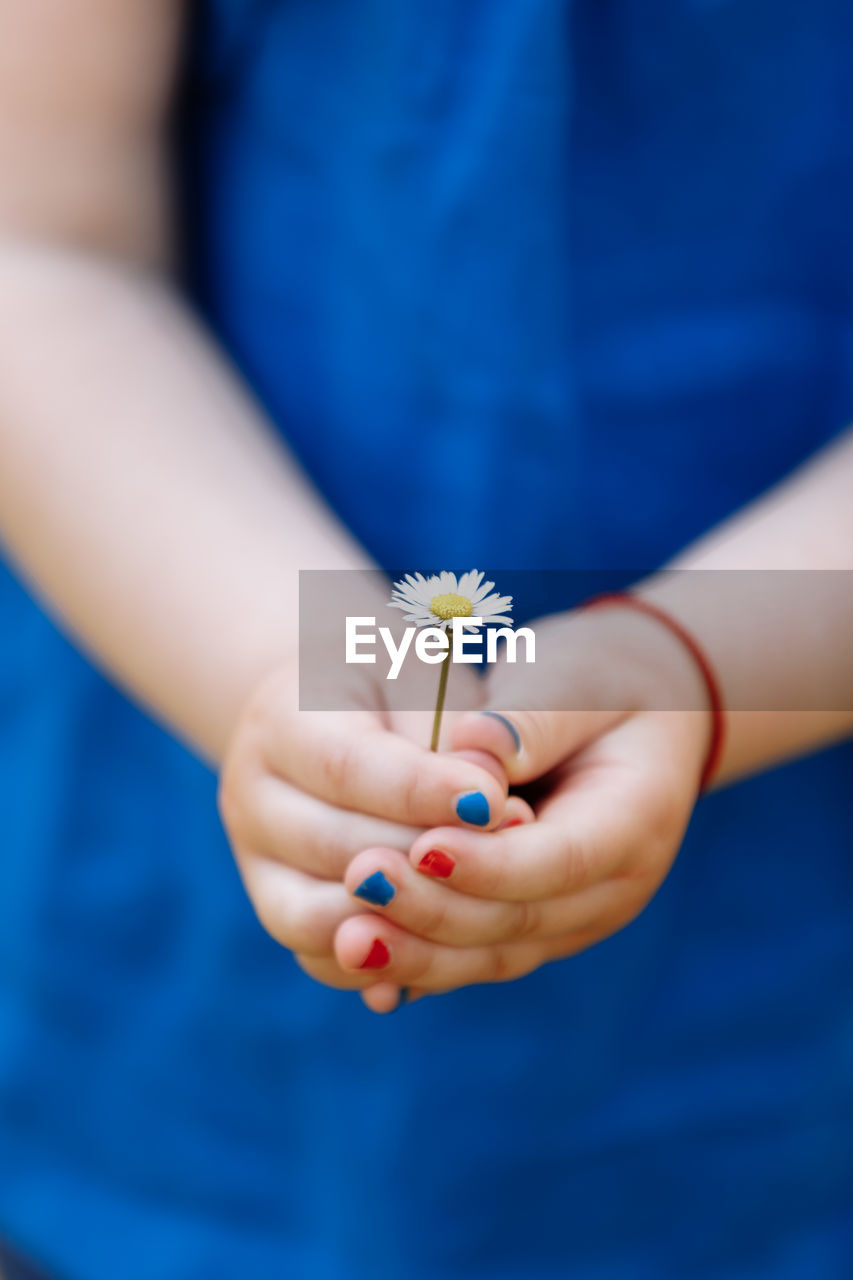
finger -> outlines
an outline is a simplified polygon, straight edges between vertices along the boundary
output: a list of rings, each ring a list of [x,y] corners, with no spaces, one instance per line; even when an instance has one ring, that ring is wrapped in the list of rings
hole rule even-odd
[[[417,873],[403,853],[391,849],[373,848],[360,853],[347,870],[344,882],[353,899],[371,908],[378,914],[419,937],[453,946],[487,945],[526,937],[540,928],[539,903],[495,901],[458,892],[449,892],[446,883]]]
[[[412,1004],[422,999],[429,994],[416,987],[398,988],[392,984],[379,983],[361,991],[360,998],[367,1008],[376,1013],[389,1013]]]
[[[360,973],[344,972],[333,957],[313,957],[297,954],[293,957],[301,969],[311,978],[334,989],[358,992],[369,1011],[383,1014],[393,1012],[400,1008],[423,998],[426,993],[418,987],[400,987],[370,973]]]
[[[536,820],[536,815],[529,802],[519,795],[509,795],[507,802],[504,819],[494,830],[503,830],[527,824]]]
[[[367,990],[378,985],[386,987],[393,985],[383,982],[372,973],[343,972],[334,956],[315,956],[295,953],[294,958],[301,969],[310,977],[323,985],[339,990],[358,992]]]
[[[451,892],[439,881],[427,879],[412,868],[404,854],[393,850],[377,848],[365,851],[356,858],[347,872],[345,884],[355,900],[368,905],[378,914],[419,937],[453,946],[487,945],[500,941],[525,936],[529,931],[530,912],[526,903],[498,902]]]
[[[276,717],[273,739],[268,745],[268,764],[290,783],[342,808],[365,812],[391,821],[421,827],[456,821],[483,829],[497,825],[504,816],[507,789],[504,774],[495,768],[494,758],[467,748],[463,754],[434,753],[381,726],[374,715],[362,712],[324,713],[298,713]]]
[[[420,832],[417,827],[394,823],[355,811],[342,809],[303,791],[272,774],[265,774],[255,783],[249,805],[240,820],[231,824],[231,829],[247,846],[260,853],[305,871],[313,876],[340,881],[353,858],[366,847],[378,845],[406,851]]]
[[[290,950],[312,956],[331,956],[335,931],[345,919],[364,910],[346,891],[342,884],[317,879],[266,857],[241,852],[235,856],[244,886],[261,924],[274,939]]]
[[[622,872],[646,826],[646,808],[642,790],[619,772],[590,772],[569,780],[556,796],[541,806],[535,823],[488,833],[475,833],[448,826],[420,834],[413,844],[408,858],[421,874],[440,879],[465,894],[510,902],[531,902],[574,894]]]
[[[338,930],[335,941],[335,958],[343,972],[361,976],[368,968],[375,977],[381,974],[382,981],[401,987],[416,987],[420,990],[435,992],[449,991],[461,986],[511,980],[531,972],[549,957],[548,946],[541,941],[529,941],[495,946],[452,948],[420,939],[394,926],[390,921],[362,915],[345,921]]]
[[[627,713],[615,711],[535,711],[507,710],[490,707],[481,711],[467,714],[456,722],[451,732],[451,744],[455,750],[476,750],[492,754],[502,763],[511,784],[524,784],[542,776],[570,757],[583,746],[624,719]]]
[[[366,1007],[375,1013],[384,1014],[395,1012],[409,1001],[409,988],[400,988],[390,983],[380,982],[361,991],[361,998]]]
[[[398,851],[375,849],[360,854],[347,871],[345,885],[362,902],[371,905],[376,914],[421,938],[448,946],[463,947],[501,944],[531,938],[554,938],[595,928],[604,933],[614,932],[639,913],[655,888],[642,879],[612,878],[571,895],[539,901],[502,902],[449,891],[445,884],[418,874]]]
[[[536,823],[487,835],[447,827],[420,835],[410,850],[410,861],[424,874],[438,875],[465,893],[511,901],[537,900],[571,894],[616,876],[663,879],[678,850],[695,800],[690,771],[685,778],[674,743],[681,742],[666,725],[667,713],[647,713],[629,718],[555,774],[551,794],[538,806]]]
[[[233,839],[256,852],[280,860],[320,878],[340,880],[353,857],[365,847],[380,845],[407,851],[420,829],[334,806],[295,787],[273,774],[262,774],[243,791],[239,806],[233,803],[228,806],[228,829]],[[505,811],[504,823],[520,821],[523,814],[532,812],[517,798],[513,798]],[[491,770],[501,773],[501,766],[495,761],[490,761]]]

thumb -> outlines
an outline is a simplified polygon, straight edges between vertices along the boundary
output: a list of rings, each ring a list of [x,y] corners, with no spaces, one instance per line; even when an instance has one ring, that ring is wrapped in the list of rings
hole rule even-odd
[[[510,784],[527,783],[547,773],[590,742],[625,719],[629,713],[623,710],[531,711],[506,710],[487,707],[480,711],[467,714],[454,725],[451,736],[453,751],[478,751],[490,753],[503,764]]]
[[[621,642],[614,647],[611,620],[577,611],[532,622],[536,638],[536,662],[531,666],[501,661],[489,675],[487,700],[479,711],[466,713],[452,729],[451,742],[455,750],[477,750],[492,753],[504,766],[510,784],[526,784],[544,775],[602,734],[623,721],[638,704]]]

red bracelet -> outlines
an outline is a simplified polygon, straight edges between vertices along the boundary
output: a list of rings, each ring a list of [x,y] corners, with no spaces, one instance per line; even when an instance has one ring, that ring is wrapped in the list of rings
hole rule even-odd
[[[706,685],[712,721],[711,737],[706,758],[700,779],[700,792],[704,792],[709,786],[720,764],[725,740],[726,726],[725,712],[720,683],[712,664],[695,638],[673,617],[664,610],[648,601],[627,592],[610,592],[593,597],[581,607],[587,609],[610,605],[628,606],[657,620],[678,638],[691,655],[699,669]]]

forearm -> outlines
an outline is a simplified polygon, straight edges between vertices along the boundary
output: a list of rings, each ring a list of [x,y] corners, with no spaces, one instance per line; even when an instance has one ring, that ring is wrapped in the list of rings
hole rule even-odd
[[[209,757],[218,760],[240,706],[256,680],[297,644],[298,569],[360,567],[367,559],[323,505],[268,427],[256,404],[165,280],[107,258],[16,241],[0,245],[0,331],[4,333],[0,389],[0,536],[14,561],[87,650],[143,703]]]
[[[726,781],[830,743],[853,732],[853,532],[853,430],[772,491],[723,524],[677,558],[672,567],[690,572],[667,575],[643,587],[643,592],[679,617],[698,637],[719,674],[729,707],[726,746],[718,778]]]

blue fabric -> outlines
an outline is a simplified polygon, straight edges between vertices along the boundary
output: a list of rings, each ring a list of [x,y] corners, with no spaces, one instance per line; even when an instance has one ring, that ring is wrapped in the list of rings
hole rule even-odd
[[[5,843],[0,868],[0,1231],[69,1280],[216,1280],[228,1278],[572,1280],[841,1280],[853,1273],[853,750],[842,746],[702,801],[673,873],[642,917],[607,944],[509,986],[471,989],[374,1019],[352,997],[313,986],[255,923],[214,816],[214,779],[79,658],[9,574],[0,577],[0,789]],[[183,105],[187,230],[195,298],[329,499],[380,561],[403,566],[648,569],[783,475],[853,418],[853,8],[841,0],[261,0],[203,5]]]
[[[8,1253],[0,1241],[0,1280],[47,1280],[43,1273],[37,1273],[24,1261],[17,1256],[13,1256]]]

